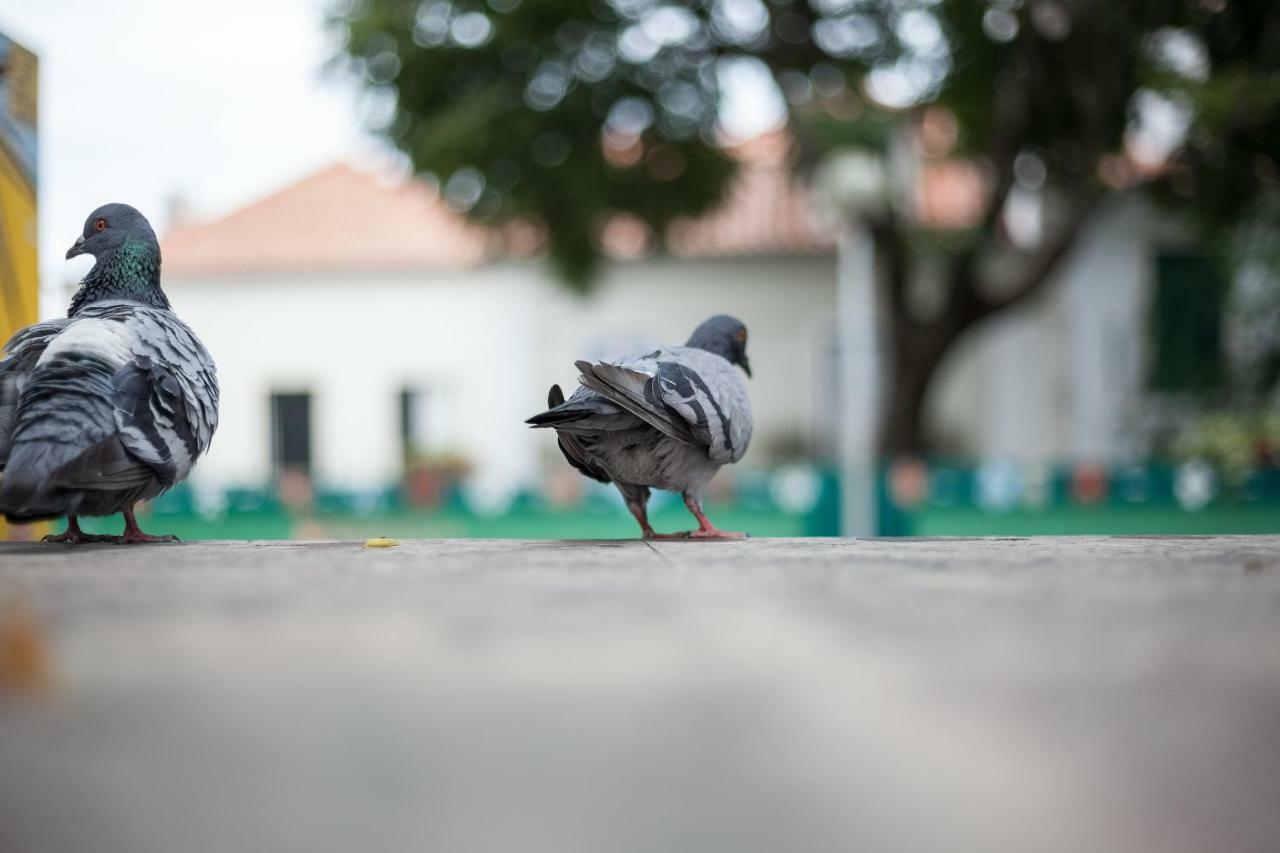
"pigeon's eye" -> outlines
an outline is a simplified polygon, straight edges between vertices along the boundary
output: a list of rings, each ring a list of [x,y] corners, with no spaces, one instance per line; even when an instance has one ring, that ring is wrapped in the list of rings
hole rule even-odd
[[[106,219],[100,218],[93,223],[93,227],[96,232],[101,232],[105,230],[107,226]]]
[[[747,341],[747,333],[746,329],[741,329],[737,331],[736,336],[738,341],[745,344]]]

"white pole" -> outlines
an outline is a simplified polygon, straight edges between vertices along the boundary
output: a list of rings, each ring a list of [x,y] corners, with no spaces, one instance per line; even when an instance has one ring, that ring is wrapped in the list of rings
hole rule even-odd
[[[866,537],[875,535],[877,530],[877,477],[876,440],[879,410],[879,377],[874,245],[866,227],[853,216],[846,216],[839,240],[837,260],[837,326],[840,410],[838,444],[840,461],[841,531],[843,536]]]

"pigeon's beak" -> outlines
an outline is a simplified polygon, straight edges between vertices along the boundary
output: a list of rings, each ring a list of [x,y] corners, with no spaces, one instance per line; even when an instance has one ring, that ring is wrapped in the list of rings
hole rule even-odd
[[[83,235],[79,235],[76,239],[71,248],[67,251],[66,256],[68,260],[81,254],[83,254],[84,250],[83,246],[85,239]]]
[[[752,377],[752,372],[748,357],[744,355],[742,355],[738,363],[746,373],[748,377]]]

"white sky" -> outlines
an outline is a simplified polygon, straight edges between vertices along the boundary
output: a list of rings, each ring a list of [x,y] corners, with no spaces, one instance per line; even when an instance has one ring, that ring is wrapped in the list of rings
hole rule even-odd
[[[40,253],[45,294],[62,282],[80,277],[93,262],[88,257],[68,262],[62,257],[94,207],[111,201],[127,202],[140,209],[163,231],[169,199],[178,192],[200,213],[223,212],[341,157],[361,159],[377,152],[377,144],[361,131],[351,88],[322,74],[320,67],[331,48],[323,30],[323,0],[221,0],[217,3],[189,3],[184,0],[0,0],[0,30],[36,52],[40,61]]]
[[[62,313],[60,284],[79,279],[93,262],[88,257],[64,261],[65,252],[94,208],[106,202],[128,202],[143,211],[162,234],[170,198],[179,193],[198,215],[220,214],[338,159],[362,161],[386,156],[379,144],[361,129],[352,85],[321,72],[334,44],[322,25],[326,0],[221,0],[212,4],[181,0],[0,0],[0,31],[35,51],[40,59],[40,251],[45,315]],[[729,131],[746,136],[776,122],[782,108],[775,93],[757,87],[761,69],[737,68],[726,85],[739,90],[726,104]]]

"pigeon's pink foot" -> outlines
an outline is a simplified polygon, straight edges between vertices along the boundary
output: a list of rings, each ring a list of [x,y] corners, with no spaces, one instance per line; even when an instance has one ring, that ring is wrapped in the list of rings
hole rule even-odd
[[[47,543],[68,544],[81,544],[113,542],[118,538],[110,535],[87,534],[80,530],[76,517],[69,517],[67,530],[60,534],[50,534],[43,537],[42,541]]]
[[[698,529],[688,534],[689,538],[697,540],[712,541],[716,540],[725,541],[733,541],[742,540],[748,538],[748,534],[743,532],[729,531],[722,531],[716,528],[712,527],[708,529]]]
[[[689,538],[697,540],[718,540],[722,541],[747,539],[747,534],[742,532],[722,531],[716,528],[705,515],[698,502],[692,496],[685,494],[684,499],[686,506],[699,522],[699,529],[689,533]]]
[[[684,532],[665,534],[660,534],[654,531],[647,518],[647,512],[643,504],[632,502],[628,502],[627,506],[642,529],[642,538],[647,541],[664,541],[683,540],[688,538],[689,532]]]
[[[135,544],[158,543],[179,542],[178,537],[171,535],[154,536],[143,532],[138,525],[132,509],[124,510],[125,530],[122,536],[112,538],[118,544]]]

